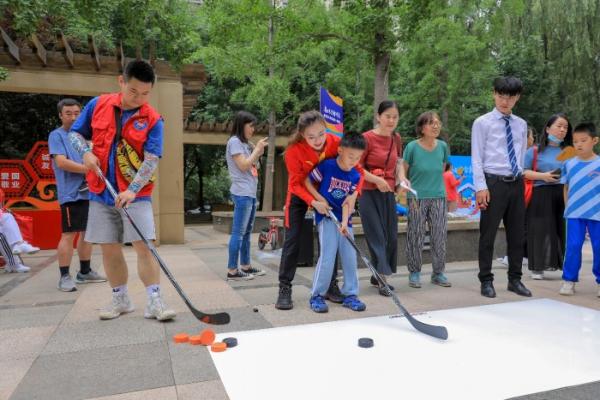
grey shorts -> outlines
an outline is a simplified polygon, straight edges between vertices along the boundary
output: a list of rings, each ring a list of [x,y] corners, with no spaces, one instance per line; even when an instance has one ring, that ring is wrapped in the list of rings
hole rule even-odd
[[[113,243],[128,243],[142,240],[131,224],[123,211],[114,207],[95,201],[89,201],[89,208],[87,226],[85,237],[85,241],[92,243],[104,244]],[[139,201],[130,204],[127,210],[134,222],[146,239],[151,240],[156,240],[152,203],[148,201]]]

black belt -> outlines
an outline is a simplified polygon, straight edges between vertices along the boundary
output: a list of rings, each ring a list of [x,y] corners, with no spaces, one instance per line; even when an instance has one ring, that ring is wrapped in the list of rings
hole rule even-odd
[[[510,183],[518,181],[522,179],[522,175],[515,176],[513,175],[504,176],[486,173],[484,174],[486,179],[495,180],[501,181],[506,183]]]

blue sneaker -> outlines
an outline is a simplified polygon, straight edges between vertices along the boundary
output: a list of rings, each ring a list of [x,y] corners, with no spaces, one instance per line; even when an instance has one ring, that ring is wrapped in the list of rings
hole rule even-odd
[[[316,295],[311,297],[309,303],[310,301],[310,308],[315,312],[320,313],[324,313],[328,312],[328,306],[325,301],[324,297],[319,295]]]
[[[409,286],[415,288],[421,288],[420,276],[420,272],[410,272],[409,277]]]
[[[435,273],[431,275],[431,283],[434,284],[444,287],[451,287],[451,284],[443,273],[441,273],[435,274]]]
[[[344,298],[343,302],[343,306],[349,308],[354,311],[362,311],[366,310],[366,306],[357,296],[353,295],[349,295]]]

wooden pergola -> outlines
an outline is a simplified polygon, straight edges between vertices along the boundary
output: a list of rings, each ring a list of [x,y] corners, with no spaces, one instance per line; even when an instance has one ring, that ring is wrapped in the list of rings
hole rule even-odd
[[[176,71],[166,61],[156,59],[154,46],[150,45],[148,49],[148,61],[154,66],[158,79],[150,101],[165,119],[165,133],[164,154],[159,167],[159,180],[154,196],[154,202],[158,233],[162,243],[183,243],[184,188],[183,183],[183,144],[206,145],[225,145],[230,135],[232,121],[219,122],[195,121],[189,117],[206,82],[207,77],[203,64],[189,64]],[[45,46],[35,33],[18,44],[0,27],[0,65],[8,69],[9,79],[0,83],[0,91],[29,93],[92,96],[119,90],[116,77],[123,71],[125,64],[134,58],[125,56],[122,45],[118,45],[114,55],[110,56],[101,54],[92,36],[88,36],[86,52],[74,51],[65,35],[58,34],[55,41]],[[287,176],[280,156],[276,161],[274,185],[275,205],[281,206],[285,197]],[[286,146],[290,128],[278,129],[276,144],[280,149]],[[267,136],[267,125],[262,122],[257,129],[257,136]],[[141,49],[136,49],[136,58],[141,58]]]

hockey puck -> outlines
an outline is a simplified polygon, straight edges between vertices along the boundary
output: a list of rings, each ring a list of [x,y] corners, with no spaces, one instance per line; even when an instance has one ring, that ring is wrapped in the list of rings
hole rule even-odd
[[[186,333],[180,333],[173,336],[173,339],[175,343],[185,343],[189,341],[189,335]]]
[[[221,342],[213,342],[211,346],[211,351],[214,352],[223,352],[227,349],[227,345],[225,343]]]
[[[253,312],[257,312],[260,310],[256,307],[254,307],[253,310]]]
[[[370,348],[374,346],[374,342],[373,339],[369,338],[360,338],[358,341],[358,346],[362,348]]]
[[[202,345],[209,346],[215,341],[215,332],[211,329],[205,329],[200,332],[201,342]]]
[[[227,345],[227,348],[232,348],[237,346],[238,342],[236,338],[234,337],[229,337],[224,339],[221,341]]]

